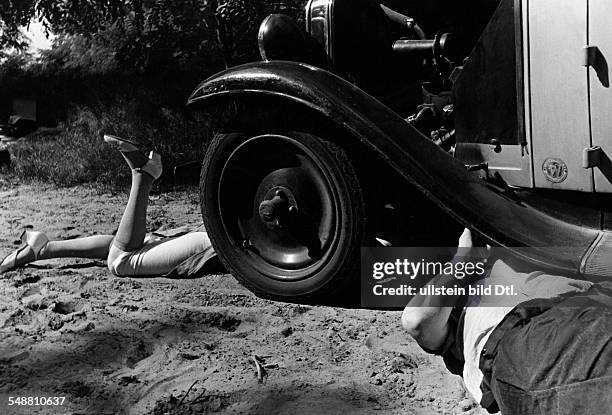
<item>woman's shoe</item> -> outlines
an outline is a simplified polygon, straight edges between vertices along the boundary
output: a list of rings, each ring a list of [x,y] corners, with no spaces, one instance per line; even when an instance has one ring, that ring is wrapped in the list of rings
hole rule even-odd
[[[116,136],[106,134],[108,135],[104,135],[104,141],[119,150],[132,170],[142,168],[149,160],[145,154],[136,143]]]
[[[28,262],[35,261],[39,259],[40,252],[44,249],[49,241],[48,237],[44,233],[26,230],[21,234],[20,238],[25,244],[6,257],[4,259],[0,264],[0,274],[15,268],[17,267],[17,258],[26,250],[31,250],[31,254],[33,255],[33,260]],[[23,254],[28,256],[28,253]]]
[[[141,151],[137,143],[122,138],[114,135],[105,134],[103,138],[105,142],[112,145],[122,152],[128,152]]]
[[[149,159],[142,167],[134,170],[143,172],[148,174],[156,180],[160,177],[163,171],[163,167],[161,158],[161,154],[151,151],[149,155]]]

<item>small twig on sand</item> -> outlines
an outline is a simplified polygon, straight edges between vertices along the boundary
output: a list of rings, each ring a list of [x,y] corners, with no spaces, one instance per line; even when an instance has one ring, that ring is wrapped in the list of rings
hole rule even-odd
[[[255,365],[255,366],[257,373],[256,375],[259,383],[264,383],[266,378],[267,378],[267,372],[263,365],[263,361],[262,363],[257,355],[252,355],[252,359]]]
[[[206,389],[204,389],[195,399],[191,400],[189,404],[193,404],[197,403],[202,396],[206,393]]]
[[[180,407],[185,399],[188,395],[193,387],[198,381],[197,378],[191,385],[188,389],[187,391],[180,401],[177,407]]]

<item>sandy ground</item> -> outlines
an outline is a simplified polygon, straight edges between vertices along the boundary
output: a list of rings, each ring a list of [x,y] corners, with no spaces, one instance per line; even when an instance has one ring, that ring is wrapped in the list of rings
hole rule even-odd
[[[228,275],[212,275],[196,280],[142,279],[121,279],[110,276],[103,262],[70,259],[41,262],[0,276],[0,413],[136,414],[193,413],[298,414],[393,414],[484,413],[465,395],[460,378],[449,375],[440,359],[427,355],[399,329],[399,312],[340,309],[279,303],[258,299]],[[60,189],[38,186],[4,187],[0,187],[0,257],[18,246],[17,236],[25,225],[46,231],[51,238],[71,238],[113,231],[121,215],[127,195],[102,193],[83,187]],[[201,221],[196,195],[193,190],[151,197],[150,217],[151,229]],[[62,406],[8,406],[8,397],[66,397]],[[258,356],[263,364],[269,365],[263,383],[258,379],[252,356]]]

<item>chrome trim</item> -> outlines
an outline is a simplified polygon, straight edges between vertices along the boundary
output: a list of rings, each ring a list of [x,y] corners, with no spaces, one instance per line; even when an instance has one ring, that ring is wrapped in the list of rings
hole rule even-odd
[[[271,14],[264,19],[260,25],[258,32],[257,38],[258,40],[258,49],[261,57],[263,61],[268,61],[267,55],[266,55],[264,46],[263,37],[265,32],[264,29],[272,16]]]
[[[306,6],[306,20],[307,30],[313,38],[315,38],[324,48],[328,55],[330,62],[333,62],[334,55],[333,46],[333,0],[310,0]]]

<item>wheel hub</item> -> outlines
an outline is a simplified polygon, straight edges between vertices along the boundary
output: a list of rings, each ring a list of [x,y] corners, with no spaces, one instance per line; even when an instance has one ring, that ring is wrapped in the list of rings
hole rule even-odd
[[[258,211],[262,222],[277,227],[282,226],[292,214],[297,213],[297,203],[291,191],[284,187],[280,186],[276,186],[269,191],[264,200],[260,203]]]

